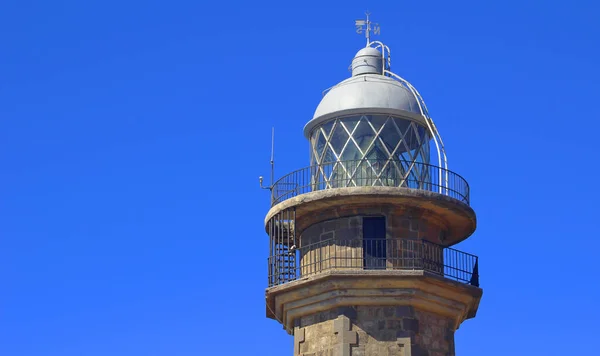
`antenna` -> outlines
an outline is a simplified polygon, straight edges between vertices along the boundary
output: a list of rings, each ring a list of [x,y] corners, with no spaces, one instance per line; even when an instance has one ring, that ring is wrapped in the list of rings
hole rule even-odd
[[[270,162],[271,166],[271,178],[270,183],[271,181],[271,188],[274,182],[274,127],[272,127],[272,137],[271,154],[271,158]]]
[[[263,186],[263,178],[261,175],[259,178],[260,187],[263,189],[267,189],[272,190],[273,185],[274,181],[274,127],[272,127],[272,133],[271,152],[270,163],[271,167],[270,178],[270,185],[268,186]]]

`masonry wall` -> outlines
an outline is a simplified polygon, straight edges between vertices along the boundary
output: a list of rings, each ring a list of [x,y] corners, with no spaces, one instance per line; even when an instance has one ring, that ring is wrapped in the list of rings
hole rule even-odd
[[[436,218],[417,209],[408,210],[386,205],[382,206],[371,206],[347,208],[341,206],[321,211],[314,216],[297,221],[297,231],[305,244],[332,237],[331,232],[335,230],[335,237],[342,238],[362,237],[362,216],[385,216],[387,227],[386,233],[388,238],[399,238],[422,239],[437,243],[443,243],[445,227]],[[304,221],[311,221],[311,225],[306,225]]]
[[[363,255],[362,232],[364,216],[384,216],[386,220],[386,239],[427,240],[438,244],[443,230],[435,223],[421,216],[415,216],[404,210],[385,208],[369,208],[361,209],[362,214],[353,216],[334,218],[316,223],[304,229],[300,236],[300,243],[302,254],[300,258],[301,275],[306,276],[333,268],[342,269],[363,269]],[[389,269],[416,268],[425,268],[431,271],[442,272],[443,259],[442,250],[430,245],[412,244],[408,242],[402,245],[399,241],[395,240],[386,245],[388,259],[384,265]],[[414,256],[424,257],[428,266],[415,265]]]
[[[315,224],[304,231],[301,238],[301,246],[312,246],[309,248],[302,248],[303,254],[300,261],[302,275],[308,275],[332,268],[340,268],[345,269],[358,268],[362,268],[363,262],[362,241],[361,243],[362,229],[362,217],[345,217],[326,221]],[[343,240],[347,243],[341,245],[337,243],[333,239]]]
[[[454,356],[454,333],[452,321],[444,317],[408,306],[388,307],[364,306],[340,308],[303,317],[298,321],[294,333],[295,343],[294,356],[385,356],[389,355],[414,356]]]

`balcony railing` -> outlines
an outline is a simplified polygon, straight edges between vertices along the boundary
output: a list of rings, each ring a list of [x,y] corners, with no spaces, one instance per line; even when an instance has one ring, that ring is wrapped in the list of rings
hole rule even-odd
[[[451,171],[432,165],[415,162],[392,160],[370,160],[344,161],[339,161],[306,167],[285,175],[273,184],[271,199],[272,206],[295,196],[302,194],[320,190],[345,187],[372,186],[403,187],[434,192],[451,197],[469,205],[469,185],[463,177]]]
[[[281,246],[272,251],[278,251],[268,258],[269,273],[268,280],[269,287],[284,284],[305,277],[328,271],[346,271],[381,270],[385,271],[404,270],[417,270],[426,271],[445,278],[479,287],[478,257],[452,248],[445,247],[423,240],[395,239],[368,240],[354,239],[340,239],[334,238],[305,245],[298,248]]]

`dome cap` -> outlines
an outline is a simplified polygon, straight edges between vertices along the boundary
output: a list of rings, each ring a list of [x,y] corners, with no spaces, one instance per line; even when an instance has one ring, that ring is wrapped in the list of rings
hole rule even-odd
[[[353,115],[384,114],[411,119],[425,125],[425,119],[421,114],[417,100],[413,93],[396,80],[379,74],[364,74],[354,76],[341,82],[328,91],[319,104],[312,118],[306,125],[304,129],[304,133],[307,139],[314,127],[330,119],[337,117]]]
[[[352,62],[352,75],[355,76],[365,74],[383,74],[383,54],[378,50],[374,48],[370,47],[365,47],[357,52]]]

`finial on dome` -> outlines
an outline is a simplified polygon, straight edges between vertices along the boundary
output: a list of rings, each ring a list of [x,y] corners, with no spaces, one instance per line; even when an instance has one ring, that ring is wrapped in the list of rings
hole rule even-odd
[[[366,40],[367,42],[366,46],[368,47],[371,43],[370,39],[371,31],[376,35],[380,35],[380,27],[378,23],[372,23],[369,18],[370,14],[367,10],[366,15],[366,20],[355,20],[356,33],[361,34],[365,31]],[[370,26],[373,25],[373,28]]]

